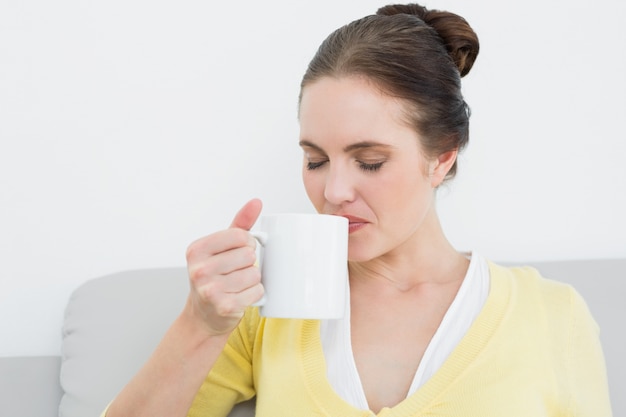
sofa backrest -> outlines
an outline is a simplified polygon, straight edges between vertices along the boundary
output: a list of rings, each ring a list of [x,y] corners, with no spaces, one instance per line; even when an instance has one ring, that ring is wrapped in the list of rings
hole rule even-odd
[[[60,377],[63,394],[60,406],[60,417],[98,416],[107,404],[137,371],[148,357],[184,304],[188,289],[186,270],[181,268],[128,271],[87,281],[73,293],[67,307],[63,332],[63,358]],[[594,260],[584,261],[546,262],[533,264],[545,277],[572,284],[584,297],[601,328],[601,336],[606,356],[614,415],[626,415],[626,400],[618,391],[626,377],[626,360],[622,354],[626,349],[626,338],[621,320],[626,319],[626,304],[621,300],[626,288],[626,260]],[[232,416],[253,416],[253,402],[234,409]]]

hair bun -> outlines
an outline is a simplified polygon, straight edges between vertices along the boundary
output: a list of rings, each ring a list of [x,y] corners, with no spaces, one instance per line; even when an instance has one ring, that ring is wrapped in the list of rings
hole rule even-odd
[[[418,4],[408,4],[404,5],[389,5],[378,9],[377,14],[389,16],[397,14],[406,14],[413,15],[419,18],[434,29],[442,39],[446,49],[458,68],[461,77],[465,76],[471,70],[479,51],[479,42],[476,34],[465,19],[458,15],[446,11],[430,10]]]

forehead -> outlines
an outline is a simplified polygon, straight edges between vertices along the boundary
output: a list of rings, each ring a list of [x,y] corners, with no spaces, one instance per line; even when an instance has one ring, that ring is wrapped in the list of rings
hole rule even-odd
[[[299,111],[300,127],[300,139],[314,142],[331,140],[340,142],[344,144],[351,141],[381,141],[385,143],[401,137],[409,136],[417,140],[417,135],[414,131],[405,121],[405,107],[402,101],[385,94],[373,83],[362,77],[344,77],[338,78],[324,77],[303,88]]]

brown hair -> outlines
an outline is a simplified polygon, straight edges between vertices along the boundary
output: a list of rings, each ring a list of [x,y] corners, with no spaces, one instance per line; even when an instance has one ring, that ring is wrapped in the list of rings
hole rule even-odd
[[[376,14],[352,22],[336,30],[326,38],[311,61],[301,83],[300,99],[304,88],[322,77],[363,76],[372,81],[385,93],[403,100],[407,103],[407,122],[422,136],[422,146],[427,156],[435,157],[452,150],[462,150],[469,140],[469,109],[461,93],[461,78],[469,72],[479,51],[478,38],[464,18],[450,12],[427,9],[417,4],[391,5],[380,8]],[[447,175],[451,179],[456,173],[456,162]]]

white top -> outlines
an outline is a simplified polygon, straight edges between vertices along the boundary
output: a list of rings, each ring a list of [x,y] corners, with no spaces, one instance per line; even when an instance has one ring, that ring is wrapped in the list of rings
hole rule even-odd
[[[488,265],[485,259],[475,253],[471,255],[469,268],[456,296],[445,315],[439,327],[430,342],[420,362],[407,396],[411,395],[425,383],[441,366],[463,337],[481,310],[486,300],[489,290],[489,272]],[[338,395],[353,406],[365,410],[369,409],[353,356],[350,333],[350,309],[348,308],[344,318],[337,320],[321,320],[321,340],[326,362],[327,374],[330,383]]]

